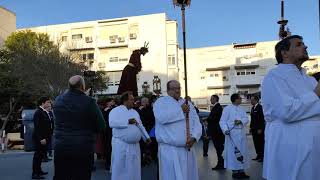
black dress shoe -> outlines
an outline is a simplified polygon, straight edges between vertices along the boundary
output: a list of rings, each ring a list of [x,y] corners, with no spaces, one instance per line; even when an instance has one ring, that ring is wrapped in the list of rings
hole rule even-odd
[[[224,170],[225,169],[224,166],[220,165],[215,166],[217,167],[212,168],[212,170]]]
[[[257,156],[258,157],[251,159],[253,160],[257,160],[261,159]]]
[[[232,174],[232,177],[235,179],[248,179],[251,177],[247,175],[243,172],[239,172],[241,173],[236,173]]]
[[[263,162],[263,158],[262,158],[257,161],[259,162]]]
[[[32,175],[32,179],[45,179],[45,178],[39,175]]]
[[[203,154],[203,157],[208,157],[208,154]]]
[[[49,173],[47,172],[42,171],[38,174],[41,175],[47,175]]]
[[[239,178],[242,179],[249,179],[251,177],[247,175],[246,176],[245,172],[240,172],[239,174]]]
[[[233,172],[232,177],[236,179],[240,179],[240,173],[234,173]]]

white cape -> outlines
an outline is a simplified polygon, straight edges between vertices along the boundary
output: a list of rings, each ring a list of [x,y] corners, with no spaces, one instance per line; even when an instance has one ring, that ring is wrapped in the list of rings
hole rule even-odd
[[[265,119],[267,122],[265,133],[265,152],[263,172],[263,177],[269,180],[313,180],[320,179],[320,162],[319,158],[320,150],[320,102],[319,97],[313,92],[317,84],[316,80],[312,77],[307,76],[303,70],[300,71],[294,64],[279,64],[278,67],[270,71],[263,81],[262,88],[262,103],[264,110]]]
[[[224,132],[231,129],[230,134],[225,136],[224,159],[224,167],[231,170],[240,170],[249,168],[250,164],[250,160],[251,160],[248,154],[248,149],[246,133],[246,126],[248,123],[248,117],[245,112],[241,107],[233,105],[230,105],[224,108],[224,109],[219,123],[222,130]],[[242,163],[236,159],[235,150],[235,146],[239,149],[241,153],[244,158],[243,163]],[[239,119],[242,123],[242,125],[239,125],[235,126],[234,121]]]
[[[156,137],[159,144],[159,149],[158,154],[159,158],[159,162],[160,180],[199,180],[198,172],[197,161],[196,155],[193,148],[189,151],[187,150],[186,145],[186,127],[185,116],[180,106],[186,101],[182,99],[178,101],[171,97],[169,96],[159,98],[154,105],[153,110],[155,115],[156,125]],[[198,141],[201,135],[201,125],[197,114],[193,105],[189,102],[190,110],[189,116],[190,122],[190,131],[191,137],[193,137]]]
[[[146,131],[142,124],[138,113],[133,109],[128,110],[125,106],[122,105],[115,108],[110,112],[109,117],[109,124],[111,128],[113,128],[112,149],[112,153],[111,180],[141,180],[141,158],[139,142],[142,136]],[[128,124],[128,119],[134,118],[139,123],[139,127],[135,125]]]

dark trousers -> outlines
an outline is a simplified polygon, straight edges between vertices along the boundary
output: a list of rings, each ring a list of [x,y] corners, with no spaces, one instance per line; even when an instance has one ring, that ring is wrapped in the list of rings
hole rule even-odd
[[[105,164],[106,168],[109,169],[111,164],[111,160],[112,146],[112,137],[108,136],[106,137],[105,152],[105,161],[106,159]]]
[[[209,146],[210,139],[208,138],[202,137],[203,147],[203,155],[207,155]]]
[[[263,130],[261,134],[258,134],[258,130],[254,129],[252,129],[252,134],[254,145],[256,152],[258,158],[263,158],[264,156],[264,132]]]
[[[87,152],[89,153],[83,152],[80,153],[76,152],[66,152],[54,150],[54,176],[53,180],[89,180],[91,179],[91,175],[92,167],[94,159],[94,153],[92,152]],[[80,149],[77,151],[81,151]]]
[[[47,145],[48,143],[47,147],[47,151],[46,158],[48,158],[47,154],[50,154],[48,155],[52,154],[52,148],[53,150],[52,145],[52,135],[50,135],[48,139]]]
[[[33,170],[32,174],[37,175],[42,171],[41,166],[42,160],[46,157],[47,149],[47,145],[42,145],[40,142],[40,140],[34,140],[35,150],[33,158],[33,164],[32,168]]]
[[[216,134],[209,137],[212,139],[214,146],[215,147],[218,160],[218,165],[223,165],[224,161],[222,154],[224,149],[224,145],[225,137],[223,134]],[[203,139],[203,154],[207,154],[208,153],[209,143],[210,139]]]

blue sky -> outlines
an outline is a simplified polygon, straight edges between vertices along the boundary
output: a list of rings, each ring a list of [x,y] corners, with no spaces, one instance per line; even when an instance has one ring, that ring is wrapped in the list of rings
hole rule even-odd
[[[219,45],[224,45],[234,43],[244,43],[262,41],[278,40],[277,36],[279,27],[276,22],[280,17],[280,0],[192,0],[192,6],[186,11],[187,25],[187,47],[192,48]],[[165,12],[170,19],[177,20],[180,26],[181,18],[180,8],[174,8],[172,4],[172,0],[0,0],[0,5],[15,12],[17,17],[17,28],[54,24],[114,18]],[[309,46],[309,53],[312,55],[320,55],[320,45],[318,15],[318,0],[285,0],[285,15],[289,22],[289,27],[294,34],[299,34],[303,36],[306,44]],[[179,40],[183,39],[180,33]]]

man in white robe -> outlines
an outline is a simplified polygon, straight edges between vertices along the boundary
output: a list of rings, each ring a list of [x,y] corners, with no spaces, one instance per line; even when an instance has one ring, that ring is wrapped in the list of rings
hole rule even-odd
[[[276,58],[279,65],[270,71],[264,79],[262,85],[262,101],[266,123],[265,138],[265,151],[263,173],[263,177],[269,180],[311,180],[320,179],[320,162],[319,158],[320,150],[320,102],[319,97],[320,93],[320,89],[319,85],[313,77],[309,77],[301,67],[302,63],[309,59],[307,51],[307,46],[304,45],[302,37],[295,35],[284,39],[277,44],[275,48],[276,52]]]
[[[141,180],[141,158],[139,142],[142,137],[147,143],[151,142],[148,134],[142,124],[138,113],[133,109],[134,103],[134,97],[129,93],[124,93],[121,97],[121,103],[123,104],[115,108],[110,112],[109,117],[109,124],[112,129],[112,153],[111,180]]]
[[[246,134],[246,126],[249,121],[248,117],[245,111],[239,106],[242,100],[239,94],[231,94],[231,100],[232,104],[225,107],[224,109],[219,123],[221,128],[225,135],[224,163],[224,167],[233,171],[232,177],[238,179],[245,179],[250,177],[244,173],[244,169],[248,169],[250,165],[250,158],[248,155],[248,148]],[[235,153],[237,148],[240,152]],[[238,159],[242,157],[244,159]]]
[[[180,82],[173,80],[167,83],[167,92],[169,96],[159,98],[154,104],[153,109],[156,123],[155,128],[156,138],[159,144],[158,152],[159,162],[159,172],[160,180],[199,180],[198,173],[197,160],[196,155],[192,146],[199,140],[202,130],[199,118],[191,102],[188,103],[188,107],[185,103],[185,100],[180,97],[181,95]],[[185,113],[189,113],[190,125],[190,139],[187,143],[186,132],[186,124]]]

